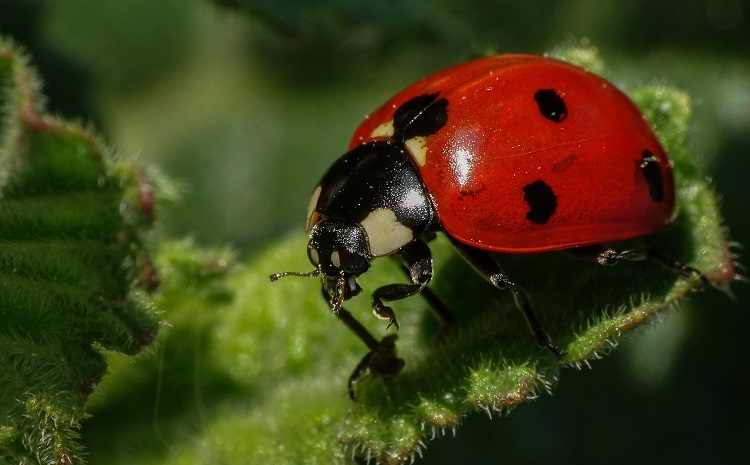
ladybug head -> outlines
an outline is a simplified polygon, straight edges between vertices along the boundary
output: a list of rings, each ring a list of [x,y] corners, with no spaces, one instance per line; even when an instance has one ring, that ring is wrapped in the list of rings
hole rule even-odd
[[[311,228],[308,245],[308,258],[315,267],[313,271],[308,273],[288,272],[277,273],[270,276],[270,280],[274,281],[287,276],[313,277],[321,274],[324,289],[329,297],[334,312],[338,312],[343,301],[359,293],[361,289],[354,279],[369,269],[372,257],[366,235],[361,226],[330,219],[322,219]]]
[[[369,269],[370,262],[372,258],[365,232],[360,225],[346,223],[329,219],[324,219],[313,226],[310,232],[308,247],[308,256],[312,264],[325,276],[331,278],[347,278],[351,276],[357,277]]]

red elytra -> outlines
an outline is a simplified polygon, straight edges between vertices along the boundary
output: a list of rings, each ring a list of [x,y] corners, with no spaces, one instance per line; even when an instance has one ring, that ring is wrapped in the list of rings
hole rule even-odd
[[[436,133],[407,145],[429,193],[439,220],[446,232],[459,241],[484,250],[514,253],[541,252],[629,239],[658,231],[672,222],[675,210],[675,187],[670,162],[648,123],[630,100],[611,83],[584,70],[551,58],[528,55],[504,55],[472,61],[453,67],[422,80],[397,95],[373,113],[357,128],[349,149],[369,141],[386,139],[395,109],[416,96],[437,93],[448,101],[448,123]],[[554,215],[530,221],[524,187],[543,184],[554,193]],[[540,104],[532,97],[542,89],[552,92],[563,102],[563,114],[556,114],[556,120],[540,116]],[[646,156],[656,163],[661,191],[656,198],[643,169]]]

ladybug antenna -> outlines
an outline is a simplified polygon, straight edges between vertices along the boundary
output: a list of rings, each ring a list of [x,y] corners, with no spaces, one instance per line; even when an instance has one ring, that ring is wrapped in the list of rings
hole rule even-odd
[[[312,271],[307,273],[295,272],[287,271],[289,272],[281,272],[270,275],[269,278],[270,282],[274,282],[278,280],[289,276],[304,277],[317,277],[320,273],[320,269],[317,268]]]

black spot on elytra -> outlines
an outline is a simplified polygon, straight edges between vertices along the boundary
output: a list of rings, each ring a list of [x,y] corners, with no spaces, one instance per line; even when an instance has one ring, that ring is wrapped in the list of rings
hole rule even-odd
[[[448,102],[445,98],[437,99],[438,93],[433,94],[424,94],[413,98],[401,105],[394,113],[394,139],[401,142],[414,137],[432,135],[439,131],[447,122],[447,110]]]
[[[660,202],[663,198],[664,194],[663,175],[658,160],[654,154],[648,150],[643,150],[642,159],[639,166],[649,187],[649,195],[654,202]]]
[[[540,89],[534,94],[534,98],[539,108],[540,113],[546,118],[554,122],[563,122],[567,116],[567,109],[564,100],[558,95],[554,89]]]
[[[543,181],[537,180],[523,187],[525,201],[529,206],[529,211],[525,217],[530,221],[540,224],[545,224],[556,210],[557,204],[557,199],[551,187]]]

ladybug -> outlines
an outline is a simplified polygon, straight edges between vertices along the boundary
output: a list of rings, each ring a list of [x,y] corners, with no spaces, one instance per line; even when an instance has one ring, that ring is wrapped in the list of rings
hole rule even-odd
[[[565,251],[609,266],[621,260],[653,260],[689,277],[698,277],[706,288],[709,282],[702,273],[658,252],[646,249],[617,250],[601,245],[655,233],[675,220],[675,187],[670,160],[638,108],[611,83],[576,66],[549,57],[509,54],[468,61],[426,78],[402,91],[374,112],[356,129],[347,153],[333,163],[312,194],[307,215],[308,257],[315,269],[309,273],[284,272],[271,275],[271,281],[287,276],[322,276],[323,293],[331,308],[371,349],[350,378],[350,385],[366,368],[382,374],[395,374],[404,364],[394,354],[392,335],[379,342],[341,306],[343,302],[362,291],[356,279],[367,271],[373,258],[396,255],[404,261],[411,283],[391,283],[372,291],[373,314],[399,328],[394,311],[383,303],[402,299],[424,291],[433,276],[433,263],[427,241],[436,231],[446,234],[461,256],[494,287],[511,291],[538,343],[560,359],[565,353],[553,343],[532,310],[526,293],[498,266],[494,255]]]

